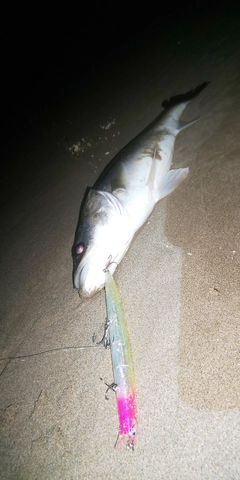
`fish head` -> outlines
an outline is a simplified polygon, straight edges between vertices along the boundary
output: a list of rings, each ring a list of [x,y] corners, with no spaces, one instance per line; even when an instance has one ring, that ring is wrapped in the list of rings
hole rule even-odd
[[[92,296],[104,287],[106,279],[106,270],[108,269],[113,273],[126,251],[133,237],[129,238],[128,219],[126,212],[123,206],[113,194],[106,192],[89,189],[89,191],[81,211],[78,226],[76,232],[74,245],[72,249],[73,263],[73,281],[74,287],[78,290],[80,297],[87,298]]]

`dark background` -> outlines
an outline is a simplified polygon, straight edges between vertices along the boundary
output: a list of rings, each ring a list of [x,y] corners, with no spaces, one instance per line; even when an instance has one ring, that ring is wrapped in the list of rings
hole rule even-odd
[[[127,2],[77,2],[77,7],[70,4],[53,4],[34,3],[31,7],[22,5],[17,7],[12,4],[2,11],[1,46],[1,117],[2,121],[0,149],[0,204],[8,205],[11,198],[14,202],[14,191],[27,188],[27,184],[33,184],[43,167],[43,161],[48,166],[52,162],[51,157],[42,155],[41,160],[37,160],[38,145],[41,140],[41,129],[48,130],[52,115],[56,117],[61,116],[65,105],[69,105],[74,98],[82,96],[90,114],[94,116],[94,96],[101,91],[103,81],[111,96],[111,75],[108,82],[108,72],[119,72],[130,65],[132,56],[143,54],[143,70],[145,58],[151,54],[151,47],[158,52],[169,51],[169,41],[175,46],[196,36],[200,45],[205,41],[209,31],[214,32],[216,21],[223,25],[223,33],[226,29],[224,24],[226,16],[238,16],[240,10],[231,4],[203,2],[195,4],[189,1],[174,6],[171,2],[158,3],[154,2]],[[31,155],[24,153],[32,147],[34,151]],[[79,116],[82,109],[78,104]]]
[[[7,145],[15,136],[16,132],[20,132],[30,119],[44,112],[62,97],[71,94],[71,89],[88,82],[90,77],[113,65],[119,63],[123,57],[150,37],[156,35],[160,36],[175,24],[177,29],[186,29],[191,28],[200,15],[208,17],[215,10],[201,4],[196,7],[189,2],[176,7],[148,2],[139,4],[138,2],[125,4],[120,2],[103,3],[99,2],[79,2],[77,8],[67,4],[61,7],[36,3],[31,7],[8,7],[2,18],[2,43],[1,108],[3,121],[1,146]]]

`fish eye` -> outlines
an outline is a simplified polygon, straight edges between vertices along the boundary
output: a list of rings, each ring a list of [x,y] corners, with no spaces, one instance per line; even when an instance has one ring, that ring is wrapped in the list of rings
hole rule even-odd
[[[75,246],[75,253],[78,255],[82,254],[84,250],[84,244],[81,242],[79,243]]]

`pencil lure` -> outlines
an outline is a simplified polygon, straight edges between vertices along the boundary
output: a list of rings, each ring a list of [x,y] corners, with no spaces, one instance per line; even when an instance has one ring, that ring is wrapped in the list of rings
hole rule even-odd
[[[133,450],[136,433],[136,397],[133,366],[128,333],[119,295],[115,282],[111,273],[107,270],[105,288],[106,294],[107,316],[107,321],[111,351],[112,363],[114,378],[114,390],[116,394],[117,405],[119,421],[119,433],[115,448],[119,449],[124,445]]]

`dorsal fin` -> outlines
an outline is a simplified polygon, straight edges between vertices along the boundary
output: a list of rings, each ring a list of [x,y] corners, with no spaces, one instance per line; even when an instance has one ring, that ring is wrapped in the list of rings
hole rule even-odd
[[[211,82],[205,82],[200,85],[184,94],[180,94],[172,97],[168,100],[164,100],[162,103],[162,107],[165,109],[168,109],[180,103],[187,102],[191,101],[194,98]]]

